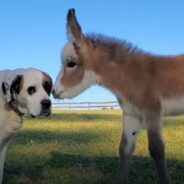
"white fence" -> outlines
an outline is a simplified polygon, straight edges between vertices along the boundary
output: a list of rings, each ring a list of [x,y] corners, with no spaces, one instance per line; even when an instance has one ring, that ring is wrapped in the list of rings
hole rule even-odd
[[[61,103],[63,102],[57,103],[53,103],[52,106],[53,109],[57,109],[72,110],[99,110],[112,109],[117,110],[115,109],[120,109],[120,107],[117,101],[112,101],[108,102],[87,102],[71,103]]]

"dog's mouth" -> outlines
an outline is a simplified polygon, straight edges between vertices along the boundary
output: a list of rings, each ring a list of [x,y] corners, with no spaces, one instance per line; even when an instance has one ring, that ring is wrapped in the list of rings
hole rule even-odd
[[[39,115],[36,115],[30,114],[31,118],[35,118],[39,116],[50,116],[51,114],[51,110],[44,110],[46,111],[42,111]]]
[[[32,114],[30,114],[32,118],[35,118],[36,116]]]
[[[50,116],[51,112],[51,110],[45,110],[41,112],[40,115],[41,116]]]

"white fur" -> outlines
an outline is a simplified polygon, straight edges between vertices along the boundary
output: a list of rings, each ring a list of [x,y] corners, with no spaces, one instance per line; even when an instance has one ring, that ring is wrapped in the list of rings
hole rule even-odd
[[[124,100],[123,107],[123,123],[124,127],[123,129],[126,141],[127,141],[127,144],[125,148],[125,152],[128,154],[130,154],[130,153],[135,146],[137,137],[140,132],[144,127],[145,129],[145,122],[144,122],[140,111],[133,105],[125,101]]]
[[[55,90],[57,98],[63,99],[66,98],[72,98],[78,95],[86,89],[90,87],[92,85],[98,84],[102,81],[100,81],[100,77],[96,75],[93,71],[85,71],[83,77],[83,78],[78,85],[71,88],[70,89],[61,84],[61,80],[64,74],[63,72],[64,72],[63,68],[62,68],[59,73],[56,79],[56,81],[53,87],[54,91]],[[61,58],[64,64],[66,63],[67,59],[74,58],[77,60],[78,58],[73,45],[72,43],[67,43],[69,44],[66,44],[61,53]],[[70,69],[66,69],[65,73],[68,70],[73,70],[72,68]]]
[[[126,153],[130,153],[131,150],[133,146],[136,142],[137,136],[142,129],[146,127],[146,123],[144,119],[138,109],[133,106],[133,105],[126,103],[126,100],[124,104],[123,103],[124,117],[123,123],[124,125],[124,131],[126,138],[127,144],[125,148]],[[173,99],[168,99],[163,100],[162,105],[162,114],[166,116],[167,115],[179,115],[184,114],[184,98],[177,98]],[[136,132],[135,136],[131,134],[134,132]]]
[[[68,57],[72,57],[77,59],[78,58],[73,45],[72,43],[69,43],[65,45],[61,53],[61,60],[65,62],[66,62],[66,61]]]
[[[20,102],[19,104],[19,108],[22,113],[22,111],[27,114],[31,114],[35,116],[37,116],[40,114],[41,110],[41,104],[40,102],[45,99],[49,99],[49,97],[42,85],[43,78],[43,74],[37,70],[33,69],[28,69],[23,71],[22,73],[25,81],[22,89],[17,97],[18,101]],[[32,95],[28,95],[27,90],[29,86],[35,86],[36,88],[36,93]]]
[[[122,130],[126,133],[123,135],[125,135],[127,143],[125,148],[125,152],[128,154],[130,154],[132,150],[135,146],[137,137],[141,130],[142,130],[143,126],[141,124],[140,119],[131,115],[125,114],[124,115],[124,119],[123,117],[124,121],[123,119],[124,129]]]
[[[171,99],[163,100],[162,105],[162,111],[163,115],[179,115],[184,114],[184,98],[174,98],[176,99]]]
[[[82,92],[88,88],[92,85],[94,85],[98,83],[100,83],[100,77],[99,77],[92,71],[85,71],[84,74],[83,78],[79,84],[78,85],[71,88],[67,88],[60,82],[61,80],[62,75],[63,77],[62,71],[61,71],[58,76],[55,83],[53,88],[57,94],[57,97],[61,99],[68,98],[72,98],[78,95]]]
[[[127,103],[126,104],[126,100],[124,104],[123,102],[124,118],[124,122],[123,120],[124,127],[124,131],[126,136],[127,144],[126,148],[125,149],[126,152],[129,153],[132,147],[132,145],[136,143],[136,139],[138,134],[141,130],[142,129],[146,127],[146,123],[143,116],[142,118],[141,116],[141,112],[137,111],[139,110],[132,105]],[[179,115],[184,114],[184,98],[176,98],[174,99],[166,99],[162,101],[162,114],[166,116],[167,115]],[[132,132],[136,132],[136,135],[132,135]]]
[[[6,98],[4,98],[5,95],[2,90],[2,83],[5,82],[9,85],[11,86],[12,81],[16,78],[17,75],[22,75],[23,77],[23,85],[21,90],[19,94],[14,96],[16,99],[18,104],[18,108],[21,113],[31,114],[35,116],[38,116],[41,112],[41,101],[49,98],[48,94],[46,92],[43,88],[42,84],[43,80],[43,74],[41,71],[31,68],[27,69],[7,70],[5,70],[0,72],[0,183],[2,183],[3,175],[4,161],[8,144],[20,128],[23,120],[21,116],[20,116],[6,104]],[[36,90],[35,94],[31,95],[28,94],[27,90],[29,86],[35,86]]]

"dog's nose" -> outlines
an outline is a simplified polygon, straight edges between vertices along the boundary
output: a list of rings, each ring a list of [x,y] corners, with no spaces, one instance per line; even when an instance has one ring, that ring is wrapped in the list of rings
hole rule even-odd
[[[42,108],[43,106],[46,110],[47,109],[51,107],[51,101],[48,99],[44,99],[46,100],[42,100],[41,102]]]

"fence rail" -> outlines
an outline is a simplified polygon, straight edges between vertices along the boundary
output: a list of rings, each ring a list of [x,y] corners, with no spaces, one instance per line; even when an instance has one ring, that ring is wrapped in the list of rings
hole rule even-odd
[[[52,109],[58,109],[71,110],[69,109],[74,110],[97,110],[114,109],[120,109],[120,107],[117,101],[111,101],[107,102],[86,102],[70,103],[53,103],[52,107],[54,108]]]

